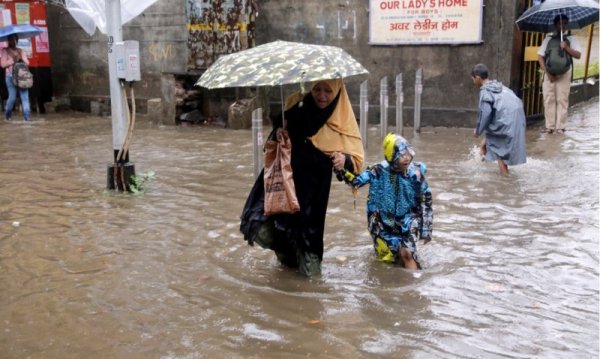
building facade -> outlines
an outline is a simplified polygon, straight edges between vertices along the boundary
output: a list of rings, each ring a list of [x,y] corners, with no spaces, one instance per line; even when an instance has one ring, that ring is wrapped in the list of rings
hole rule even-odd
[[[475,1],[480,8],[480,29],[480,41],[472,43],[410,44],[374,44],[370,42],[371,27],[380,25],[369,19],[372,6],[383,2],[372,0],[261,0],[159,0],[123,27],[123,39],[140,41],[142,80],[135,84],[138,107],[143,113],[151,101],[160,103],[160,123],[177,124],[184,114],[195,111],[197,119],[208,121],[227,118],[229,106],[237,99],[258,95],[249,90],[228,90],[210,91],[192,86],[200,75],[218,56],[279,39],[283,40],[339,46],[353,56],[369,70],[369,122],[377,122],[379,117],[379,80],[387,75],[391,85],[390,94],[394,94],[394,78],[399,72],[403,74],[404,117],[408,126],[412,123],[415,75],[418,69],[422,69],[421,126],[472,126],[475,121],[478,92],[471,82],[470,70],[475,63],[486,63],[491,70],[491,76],[520,94],[521,72],[523,56],[521,35],[515,25],[515,20],[528,5],[526,0],[503,1],[493,0],[415,0],[385,1],[382,7],[412,6],[416,14],[428,15],[426,6],[465,6]],[[48,22],[53,59],[54,96],[69,98],[72,109],[88,111],[93,101],[109,101],[107,54],[107,36],[97,31],[92,37],[81,29],[64,8],[48,6]],[[359,83],[349,82],[348,87],[352,102],[358,107]],[[260,102],[262,106],[277,105],[280,96],[269,97],[267,92],[257,96],[268,98]]]

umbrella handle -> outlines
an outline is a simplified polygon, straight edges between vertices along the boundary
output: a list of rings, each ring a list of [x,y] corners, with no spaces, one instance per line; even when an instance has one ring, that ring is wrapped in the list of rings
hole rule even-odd
[[[559,13],[560,19],[560,32],[561,42],[563,42],[563,36],[562,21],[562,13]]]
[[[281,102],[281,106],[282,112],[281,110],[282,118],[282,125],[285,130],[287,127],[285,115],[285,109],[283,93],[283,87],[284,86],[280,85],[280,92]]]

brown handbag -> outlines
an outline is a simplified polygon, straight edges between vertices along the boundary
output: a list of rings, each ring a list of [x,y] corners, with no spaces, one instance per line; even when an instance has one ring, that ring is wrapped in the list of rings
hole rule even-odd
[[[300,206],[296,196],[291,165],[291,141],[286,130],[280,128],[276,130],[275,139],[268,139],[265,144],[264,192],[265,190],[264,207],[265,215],[269,215],[281,213],[294,213],[300,211]]]

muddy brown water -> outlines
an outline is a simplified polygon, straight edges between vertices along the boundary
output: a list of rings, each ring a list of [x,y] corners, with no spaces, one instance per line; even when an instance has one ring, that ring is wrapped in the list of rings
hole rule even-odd
[[[200,127],[186,128],[165,126],[139,121],[130,152],[138,174],[154,171],[156,175],[141,196],[106,191],[105,171],[112,154],[111,120],[79,114],[52,114],[31,123],[0,123],[0,358],[9,358],[589,358],[599,357],[599,115],[597,99],[572,107],[565,136],[540,134],[538,126],[527,130],[528,164],[512,167],[509,178],[499,177],[497,164],[480,162],[471,129],[427,128],[416,138],[406,129],[419,159],[429,166],[428,179],[434,195],[434,242],[418,247],[425,269],[417,273],[376,262],[366,227],[364,207],[367,191],[361,190],[354,210],[351,192],[334,179],[327,218],[323,275],[310,280],[280,266],[272,253],[246,244],[239,231],[239,215],[253,180],[251,131]],[[370,127],[367,164],[381,161],[379,128]]]

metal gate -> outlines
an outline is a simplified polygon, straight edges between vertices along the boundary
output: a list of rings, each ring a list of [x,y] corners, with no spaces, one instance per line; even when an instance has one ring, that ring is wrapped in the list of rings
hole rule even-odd
[[[525,109],[526,117],[538,117],[543,115],[543,99],[542,88],[543,74],[539,65],[537,52],[545,36],[543,33],[523,32],[523,55],[521,79],[521,89],[522,99]],[[527,0],[529,8],[532,4],[532,0]]]

